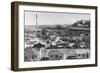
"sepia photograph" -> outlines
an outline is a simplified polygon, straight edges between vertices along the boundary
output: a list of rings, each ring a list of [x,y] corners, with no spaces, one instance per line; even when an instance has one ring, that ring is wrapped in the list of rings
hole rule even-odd
[[[24,23],[25,21],[24,30],[24,60],[25,62],[34,61],[41,61],[62,60],[66,60],[83,59],[89,59],[91,55],[90,50],[91,50],[90,43],[90,26],[91,22],[90,19],[91,15],[88,13],[80,13],[56,12],[45,12],[39,11],[24,11],[24,19],[25,17]]]

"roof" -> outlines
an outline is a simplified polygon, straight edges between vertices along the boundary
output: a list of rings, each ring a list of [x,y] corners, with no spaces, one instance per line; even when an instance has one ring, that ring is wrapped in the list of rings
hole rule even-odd
[[[57,50],[53,50],[49,52],[48,55],[58,54],[59,55],[63,55],[63,53]]]

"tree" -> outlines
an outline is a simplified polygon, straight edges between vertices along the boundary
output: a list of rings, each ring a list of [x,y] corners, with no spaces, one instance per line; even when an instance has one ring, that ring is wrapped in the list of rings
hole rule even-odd
[[[61,25],[57,25],[56,28],[58,29],[62,29],[62,26]]]

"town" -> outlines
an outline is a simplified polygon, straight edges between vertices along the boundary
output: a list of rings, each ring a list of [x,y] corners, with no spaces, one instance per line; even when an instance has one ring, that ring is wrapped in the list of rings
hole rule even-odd
[[[86,59],[90,58],[90,21],[88,20],[80,20],[78,21],[77,21],[73,24],[72,25],[62,24],[55,24],[51,26],[52,25],[42,25],[34,26],[30,25],[32,26],[27,25],[25,26],[24,35],[24,46],[25,44],[24,53],[24,60],[25,62],[32,61],[43,61],[60,60],[65,60],[82,59]]]

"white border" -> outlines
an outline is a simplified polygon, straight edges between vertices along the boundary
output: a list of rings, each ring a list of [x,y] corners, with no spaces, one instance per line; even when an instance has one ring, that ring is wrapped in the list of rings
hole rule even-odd
[[[38,67],[42,67],[55,66],[70,65],[76,65],[91,64],[95,64],[95,10],[91,9],[86,9],[72,8],[62,8],[58,7],[60,8],[54,7],[47,7],[35,6],[19,5],[19,53],[18,58],[19,56],[19,62],[18,60],[19,64],[19,68],[29,68],[33,67],[31,68]],[[91,42],[92,40],[91,45],[91,58],[89,59],[73,60],[69,60],[55,61],[47,61],[43,62],[45,61],[37,62],[24,62],[24,10],[39,11],[46,11],[61,12],[66,12],[81,13],[90,13],[91,15]]]

